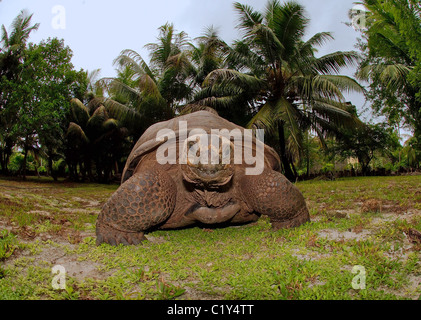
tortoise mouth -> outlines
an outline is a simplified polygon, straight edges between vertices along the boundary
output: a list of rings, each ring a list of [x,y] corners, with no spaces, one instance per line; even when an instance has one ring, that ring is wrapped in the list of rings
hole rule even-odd
[[[204,134],[198,134],[191,137],[185,141],[183,154],[184,158],[184,162],[181,166],[184,178],[188,182],[210,186],[216,186],[223,185],[229,182],[234,174],[233,164],[234,144],[228,139],[221,136],[215,136]]]
[[[227,184],[231,179],[233,177],[234,171],[233,167],[229,164],[225,164],[207,165],[203,164],[193,165],[189,163],[186,165],[182,165],[182,170],[184,179],[188,182],[195,184],[210,186],[221,186]]]

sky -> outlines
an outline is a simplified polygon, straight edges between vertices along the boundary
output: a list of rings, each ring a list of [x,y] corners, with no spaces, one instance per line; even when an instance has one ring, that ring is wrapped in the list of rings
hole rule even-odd
[[[236,28],[238,16],[233,7],[234,0],[113,0],[0,0],[0,25],[4,24],[8,31],[14,18],[24,9],[33,14],[32,23],[40,23],[39,29],[31,34],[29,41],[36,43],[49,37],[63,38],[65,42],[73,51],[72,62],[76,69],[92,70],[101,69],[100,77],[112,77],[116,75],[113,61],[123,49],[132,49],[141,54],[144,59],[148,61],[148,51],[143,47],[148,43],[155,42],[158,35],[158,28],[168,22],[173,23],[176,30],[186,32],[192,40],[201,35],[207,27],[212,25],[218,29],[220,37],[229,44],[241,36]],[[332,32],[335,39],[326,44],[319,50],[318,55],[323,55],[331,52],[356,50],[355,46],[359,33],[344,23],[349,22],[348,11],[355,6],[354,0],[296,0],[305,7],[310,23],[305,38],[309,38],[317,32],[327,31]],[[361,111],[367,108],[364,97],[360,94],[343,94]],[[239,0],[240,3],[250,5],[256,10],[263,11],[267,2],[266,0]],[[355,70],[351,68],[341,72],[352,77]],[[365,112],[362,116],[363,120],[369,120],[372,114]]]

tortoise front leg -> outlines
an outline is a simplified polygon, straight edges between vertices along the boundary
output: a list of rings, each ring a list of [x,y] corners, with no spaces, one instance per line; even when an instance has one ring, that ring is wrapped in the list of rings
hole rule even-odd
[[[135,174],[120,186],[103,207],[96,224],[97,244],[98,245],[104,242],[113,245],[117,245],[121,243],[126,245],[137,244],[146,239],[144,235],[145,231],[164,222],[172,213],[174,209],[176,200],[176,187],[171,177],[165,172],[161,170],[155,169],[141,172]]]
[[[271,170],[266,170],[258,176],[247,175],[243,176],[240,181],[241,190],[245,201],[248,206],[257,213],[269,216],[273,229],[297,227],[306,222],[310,221],[309,213],[303,196],[300,191],[279,172]]]

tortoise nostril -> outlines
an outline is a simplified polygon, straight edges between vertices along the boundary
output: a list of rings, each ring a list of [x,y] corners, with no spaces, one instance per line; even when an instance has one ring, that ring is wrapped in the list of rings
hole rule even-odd
[[[214,175],[223,170],[224,168],[224,167],[218,164],[217,165],[209,164],[203,164],[199,162],[198,166],[195,168],[201,173],[203,173],[209,175]]]

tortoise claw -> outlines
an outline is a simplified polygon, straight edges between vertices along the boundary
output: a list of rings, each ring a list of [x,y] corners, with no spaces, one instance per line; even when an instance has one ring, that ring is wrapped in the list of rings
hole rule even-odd
[[[105,225],[99,222],[97,225],[97,234],[96,245],[98,246],[103,243],[107,243],[113,246],[116,246],[120,244],[127,245],[137,245],[143,241],[147,240],[143,232],[127,232],[121,231]]]

